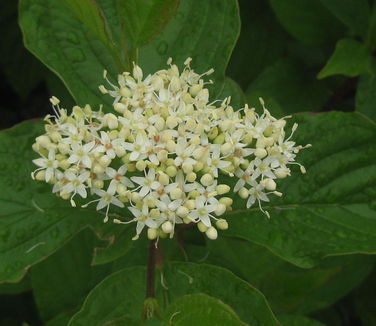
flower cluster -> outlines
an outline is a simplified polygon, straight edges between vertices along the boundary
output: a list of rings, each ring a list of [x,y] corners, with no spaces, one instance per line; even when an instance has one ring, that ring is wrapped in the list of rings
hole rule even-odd
[[[69,199],[72,206],[76,205],[75,198],[93,196],[97,197],[82,206],[85,207],[94,202],[97,210],[105,209],[105,222],[109,220],[111,206],[126,207],[134,217],[127,220],[114,218],[113,222],[121,224],[137,222],[135,240],[146,225],[149,239],[160,237],[173,236],[176,223],[196,223],[199,230],[212,239],[217,238],[217,229],[228,229],[227,221],[220,217],[230,210],[233,200],[225,195],[232,190],[227,181],[220,184],[221,178],[235,178],[233,191],[246,201],[246,206],[250,207],[257,202],[262,212],[269,216],[268,212],[262,209],[261,201],[269,201],[268,195],[283,195],[276,190],[276,180],[290,175],[289,165],[297,163],[304,174],[304,167],[294,161],[296,155],[303,146],[296,146],[291,138],[298,125],[293,125],[291,134],[287,137],[284,128],[287,120],[273,118],[261,100],[264,110],[261,116],[248,106],[236,111],[230,104],[230,98],[210,103],[208,90],[203,77],[212,73],[212,69],[199,76],[190,67],[190,58],[184,62],[184,69],[180,72],[177,66],[168,61],[168,67],[144,78],[141,68],[135,65],[132,73],[126,72],[118,76],[116,85],[108,80],[105,72],[104,77],[110,86],[99,86],[100,91],[113,97],[114,113],[105,113],[101,110],[95,111],[88,105],[81,107],[75,106],[70,114],[59,106],[59,101],[56,97],[50,98],[56,115],[46,117],[45,134],[37,137],[33,148],[41,157],[32,161],[39,167],[32,174],[33,178],[53,184],[53,192],[64,199]]]

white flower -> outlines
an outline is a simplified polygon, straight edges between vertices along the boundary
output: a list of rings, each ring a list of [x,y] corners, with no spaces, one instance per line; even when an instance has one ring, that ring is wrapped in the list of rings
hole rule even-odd
[[[231,164],[231,162],[223,160],[220,156],[220,146],[218,145],[212,145],[211,149],[212,151],[210,156],[207,161],[207,165],[210,169],[213,176],[217,178],[218,176],[218,172],[219,168],[221,170],[227,167]]]
[[[192,156],[194,149],[195,151],[195,146],[193,145],[189,145],[189,143],[182,137],[177,139],[176,152],[175,164],[176,166],[180,166],[185,163],[191,164],[195,164],[196,160],[192,159],[191,154]]]
[[[101,189],[93,189],[94,193],[98,195],[100,199],[94,201],[98,201],[96,208],[96,210],[100,210],[106,207],[106,214],[104,219],[104,223],[108,221],[108,215],[109,209],[111,204],[119,207],[121,208],[125,207],[123,203],[117,199],[115,195],[116,187],[112,186],[111,186],[106,190],[108,191],[105,191]]]
[[[68,162],[72,164],[76,163],[78,164],[82,163],[81,164],[88,168],[91,168],[92,162],[92,160],[90,156],[90,152],[91,152],[95,145],[95,141],[93,141],[84,145],[80,143],[73,143],[71,144],[71,148],[72,148],[70,157],[68,158]]]
[[[105,71],[104,76],[110,86],[110,91],[103,85],[99,86],[100,91],[114,98],[113,112],[103,113],[101,107],[96,112],[88,104],[84,107],[75,106],[69,116],[55,97],[51,99],[56,116],[46,116],[45,133],[37,138],[33,148],[41,157],[33,161],[38,167],[32,174],[35,179],[53,183],[53,192],[75,205],[73,198],[77,194],[84,198],[94,196],[84,207],[96,201],[98,210],[106,208],[105,221],[109,219],[109,211],[114,205],[123,208],[126,201],[135,218],[127,221],[113,220],[117,224],[137,223],[135,240],[145,226],[149,228],[147,232],[149,238],[154,239],[167,234],[173,237],[176,223],[196,223],[199,230],[210,239],[216,239],[219,231],[229,227],[224,214],[231,209],[233,198],[222,196],[231,190],[230,181],[220,179],[222,174],[237,178],[233,190],[240,198],[248,201],[243,204],[249,207],[257,201],[261,211],[268,215],[260,203],[269,201],[268,194],[283,195],[277,191],[279,179],[288,177],[292,172],[287,166],[295,164],[300,166],[301,172],[305,172],[304,167],[295,161],[298,152],[305,147],[295,144],[292,138],[298,124],[293,125],[291,134],[286,138],[286,117],[278,120],[272,117],[262,101],[263,112],[260,116],[253,107],[233,108],[230,103],[231,98],[211,101],[208,86],[212,81],[204,81],[204,76],[213,73],[212,69],[200,75],[191,70],[189,57],[181,70],[169,59],[167,68],[146,77],[139,66],[134,65],[132,72],[124,72],[118,75],[115,83],[109,82]]]
[[[130,212],[135,216],[135,221],[137,221],[136,232],[137,236],[133,239],[137,239],[139,235],[142,231],[146,224],[149,228],[157,228],[160,224],[161,221],[159,221],[159,225],[149,214],[149,209],[147,205],[143,205],[141,210],[135,207],[129,207]]]
[[[149,140],[148,140],[146,136],[140,133],[141,134],[137,134],[135,142],[131,143],[126,142],[124,146],[127,150],[131,152],[129,157],[131,161],[141,160],[146,158],[148,149],[151,145]]]
[[[156,174],[154,169],[149,169],[148,173],[143,177],[135,177],[137,176],[131,177],[132,181],[139,185],[140,190],[138,194],[142,197],[146,196],[149,192],[156,189],[160,187],[160,183],[156,180]]]
[[[88,179],[90,175],[91,174],[87,171],[82,172],[78,175],[74,174],[73,172],[69,170],[65,172],[64,177],[66,181],[65,185],[61,187],[61,190],[62,194],[66,193],[68,194],[73,193],[71,197],[71,202],[72,206],[76,206],[74,201],[73,199],[76,194],[79,194],[82,198],[86,198],[87,197],[87,193],[85,184],[84,184]]]
[[[202,196],[200,196],[195,200],[196,208],[196,209],[190,212],[188,216],[193,220],[198,222],[199,221],[203,222],[207,227],[211,227],[211,223],[210,218],[214,216],[210,213],[212,213],[217,209],[216,205],[211,204],[207,204],[206,198]]]
[[[127,177],[126,178],[125,174],[127,171],[127,165],[123,164],[117,171],[111,167],[107,167],[105,171],[108,176],[111,180],[110,185],[110,187],[115,187],[120,183],[127,187],[134,187],[134,185],[131,180]]]
[[[100,138],[100,142],[101,144],[96,147],[95,151],[105,153],[109,158],[114,159],[116,156],[116,152],[115,150],[117,146],[121,147],[125,147],[124,145],[125,143],[123,139],[117,138],[113,140],[111,140],[107,133],[103,131],[100,132],[101,137]]]
[[[55,158],[55,151],[51,150],[50,150],[48,154],[48,158],[43,157],[36,159],[33,160],[33,163],[40,167],[33,172],[32,175],[33,179],[36,172],[45,169],[45,178],[46,182],[48,182],[54,178],[56,170],[58,166],[58,162]]]

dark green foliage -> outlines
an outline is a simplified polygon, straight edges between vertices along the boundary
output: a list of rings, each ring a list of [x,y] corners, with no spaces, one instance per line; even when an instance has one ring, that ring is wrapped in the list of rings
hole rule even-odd
[[[217,241],[206,241],[196,229],[180,230],[178,240],[159,239],[163,254],[156,269],[156,300],[145,300],[147,248],[146,236],[133,242],[134,225],[102,224],[103,217],[93,208],[72,208],[70,204],[52,195],[50,187],[31,180],[32,159],[36,158],[31,148],[32,142],[44,130],[42,121],[26,121],[0,132],[0,326],[23,325],[71,326],[176,325],[329,326],[376,325],[374,255],[376,251],[376,3],[371,0],[216,0],[20,0],[17,18],[17,1],[4,1],[0,6],[0,24],[3,36],[0,41],[1,93],[6,99],[1,105],[8,112],[20,107],[20,114],[10,113],[7,126],[26,117],[42,117],[47,111],[48,95],[61,97],[64,108],[77,104],[104,104],[104,110],[111,110],[112,98],[100,95],[97,87],[103,83],[102,72],[106,69],[111,80],[137,62],[147,74],[163,67],[170,56],[180,66],[187,57],[193,57],[192,67],[199,73],[215,67],[212,79],[216,82],[210,89],[212,100],[231,96],[233,108],[239,109],[246,103],[259,109],[259,96],[276,118],[292,114],[289,124],[300,123],[293,140],[302,145],[310,143],[312,147],[299,154],[299,160],[308,170],[304,176],[296,169],[289,178],[281,182],[282,199],[276,197],[264,207],[272,215],[269,220],[255,208],[245,209],[244,201],[234,197],[233,211],[227,213],[229,230],[221,232]],[[152,320],[144,319],[152,311]]]

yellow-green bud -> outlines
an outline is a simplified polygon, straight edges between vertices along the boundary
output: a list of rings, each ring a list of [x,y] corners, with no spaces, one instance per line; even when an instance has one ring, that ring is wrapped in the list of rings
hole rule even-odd
[[[220,219],[216,221],[216,225],[218,229],[223,230],[227,230],[228,228],[228,222],[224,219]]]
[[[217,239],[218,235],[218,234],[217,230],[213,227],[209,227],[205,232],[206,236],[211,240],[213,240]]]

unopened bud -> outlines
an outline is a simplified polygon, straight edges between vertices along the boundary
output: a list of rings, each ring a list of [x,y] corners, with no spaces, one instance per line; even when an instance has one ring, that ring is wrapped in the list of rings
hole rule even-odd
[[[205,233],[207,237],[211,240],[213,240],[217,239],[218,235],[218,234],[217,230],[213,227],[209,227],[206,231]]]
[[[167,221],[163,223],[161,227],[163,231],[163,232],[167,233],[171,233],[173,230],[173,226],[171,222],[169,221]]]
[[[220,219],[216,221],[216,225],[218,229],[223,230],[227,230],[228,228],[228,222],[224,219]]]

